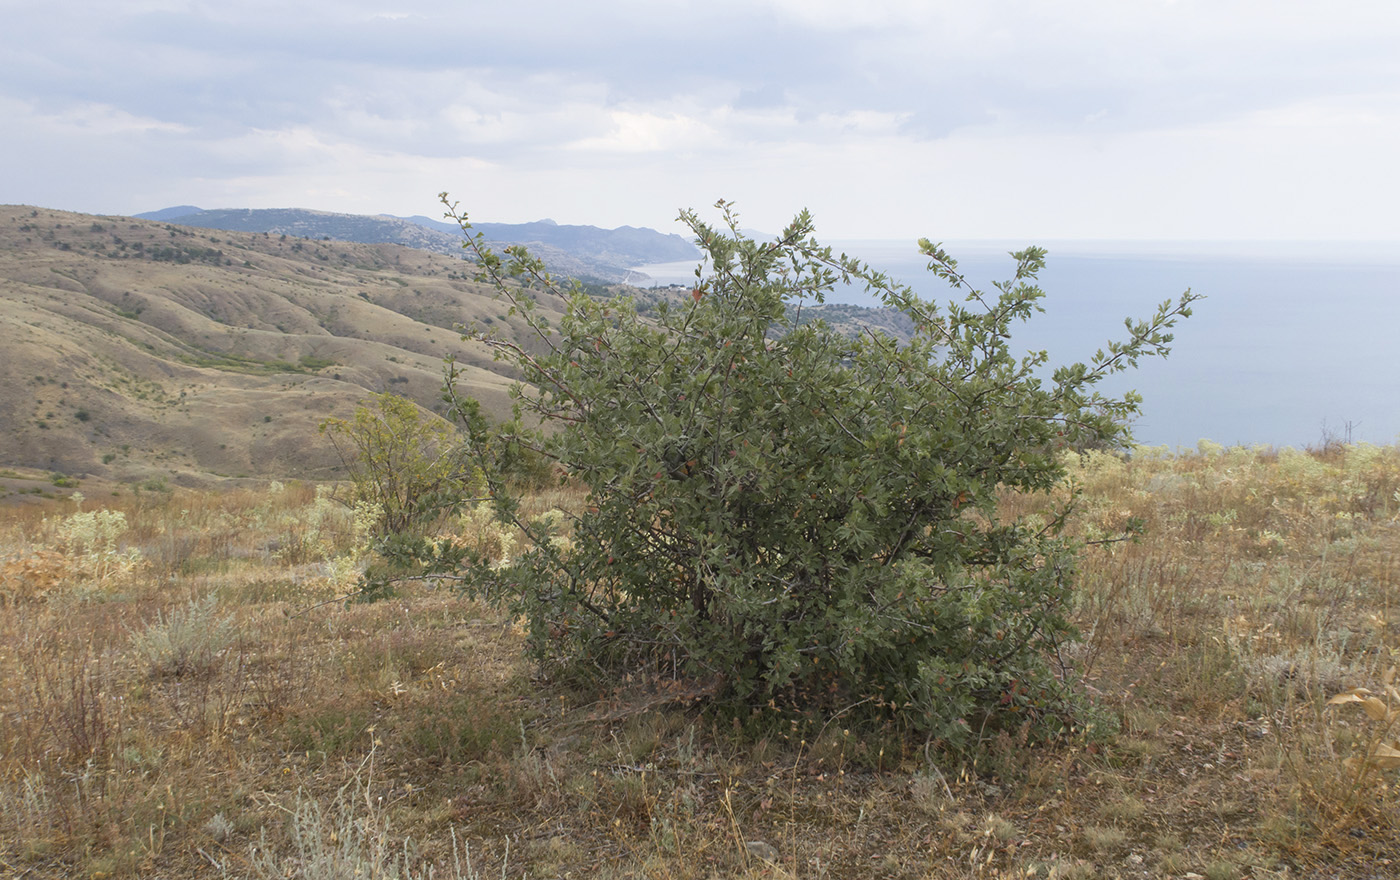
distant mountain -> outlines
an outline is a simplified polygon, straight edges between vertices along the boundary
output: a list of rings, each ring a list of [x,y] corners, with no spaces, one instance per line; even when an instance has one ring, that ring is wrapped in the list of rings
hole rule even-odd
[[[164,221],[183,216],[199,213],[203,210],[195,206],[177,206],[137,215],[141,219],[146,219],[158,221]]]
[[[561,225],[547,219],[524,224],[472,223],[472,231],[483,233],[490,242],[548,245],[573,254],[591,254],[602,260],[628,266],[699,259],[701,253],[694,244],[678,234],[663,234],[651,229],[624,226],[609,230],[593,226]],[[457,225],[419,215],[402,219],[452,234],[460,234]]]
[[[677,234],[665,235],[654,230],[629,227],[607,230],[589,226],[561,226],[550,221],[523,224],[475,224],[473,230],[484,233],[492,245],[527,244],[556,274],[608,282],[647,280],[629,267],[650,263],[699,259],[699,249]],[[454,225],[424,217],[363,216],[297,209],[233,209],[205,210],[185,205],[137,215],[140,219],[158,220],[192,227],[282,235],[319,240],[396,244],[444,254],[461,255],[462,232]]]
[[[396,244],[439,253],[460,254],[461,236],[425,228],[418,224],[387,217],[374,217],[297,209],[235,209],[201,210],[177,214],[178,208],[168,208],[160,211],[137,215],[138,219],[153,219],[189,227],[278,235],[308,239],[341,241],[371,244]]]

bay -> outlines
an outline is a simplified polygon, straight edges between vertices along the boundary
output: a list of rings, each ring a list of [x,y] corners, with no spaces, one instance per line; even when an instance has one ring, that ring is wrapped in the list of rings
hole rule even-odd
[[[1125,339],[1124,318],[1148,318],[1159,303],[1190,289],[1206,297],[1177,328],[1170,358],[1141,360],[1139,369],[1107,379],[1103,389],[1114,393],[1133,388],[1143,395],[1142,415],[1133,427],[1138,442],[1178,449],[1194,447],[1201,438],[1225,444],[1307,447],[1331,438],[1389,445],[1400,439],[1400,247],[1393,243],[1199,242],[1052,242],[1039,285],[1046,291],[1045,310],[1012,336],[1018,350],[1048,350],[1053,364],[1086,360],[1111,339]],[[836,241],[831,246],[859,258],[939,303],[961,296],[925,269],[927,261],[910,241]],[[944,242],[968,280],[985,291],[1014,273],[1014,261],[1006,254],[1024,244],[1005,242]],[[693,283],[695,262],[637,266],[657,284]],[[829,301],[866,305],[879,304],[859,288],[834,291]]]

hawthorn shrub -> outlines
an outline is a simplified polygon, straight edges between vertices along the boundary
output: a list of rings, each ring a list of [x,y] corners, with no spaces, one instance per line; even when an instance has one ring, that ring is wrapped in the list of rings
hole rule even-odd
[[[926,239],[919,243],[932,271],[966,295],[942,309],[863,264],[818,245],[805,211],[773,242],[743,236],[727,203],[721,228],[683,212],[711,267],[681,304],[659,304],[642,321],[632,300],[564,291],[522,247],[495,254],[444,194],[449,216],[460,222],[482,274],[538,334],[527,344],[485,333],[479,336],[522,375],[514,422],[490,430],[471,401],[457,397],[449,367],[448,398],[456,402],[500,519],[519,525],[529,542],[508,564],[491,566],[440,554],[438,568],[457,566],[469,590],[509,602],[528,622],[531,645],[540,658],[587,669],[663,672],[713,683],[712,692],[738,707],[783,706],[830,715],[858,708],[956,748],[989,724],[1011,723],[1043,735],[1075,722],[1076,688],[1060,650],[1077,635],[1066,616],[1079,548],[1059,531],[1065,517],[1028,524],[999,514],[1002,492],[1046,492],[1062,481],[1061,450],[1122,444],[1139,399],[1103,397],[1095,383],[1147,355],[1166,354],[1175,320],[1190,314],[1191,292],[1128,327],[1128,339],[1043,379],[1046,353],[1015,357],[1010,349],[1011,327],[1037,311],[1043,292],[1033,284],[1046,252],[1036,247],[1017,253],[1014,278],[987,294],[971,289],[951,257]],[[558,517],[527,521],[495,465],[512,445],[537,450],[588,491],[587,507],[571,520],[568,541],[556,540]],[[913,319],[917,332],[906,344],[875,332],[853,339],[799,313],[839,284],[857,282]],[[551,327],[535,307],[540,292],[567,296],[566,317]]]

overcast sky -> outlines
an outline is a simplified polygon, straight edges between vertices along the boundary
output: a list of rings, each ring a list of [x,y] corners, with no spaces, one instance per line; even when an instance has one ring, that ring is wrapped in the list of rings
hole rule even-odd
[[[207,207],[300,207],[344,212],[441,215],[435,194],[446,189],[478,220],[648,226],[674,232],[677,209],[733,199],[748,227],[775,230],[807,206],[825,238],[1047,239],[1400,239],[1400,2],[1063,0],[923,2],[864,0],[492,0],[218,0],[0,0],[0,202],[125,215],[184,203]]]

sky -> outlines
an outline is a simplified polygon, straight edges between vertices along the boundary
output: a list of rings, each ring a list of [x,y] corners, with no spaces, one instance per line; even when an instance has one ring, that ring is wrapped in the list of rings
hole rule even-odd
[[[351,213],[441,216],[436,194],[447,190],[476,221],[645,226],[676,233],[678,210],[732,200],[745,227],[774,232],[807,207],[828,239],[1400,240],[1400,3],[1203,0],[891,0],[495,0],[218,0],[0,0],[0,202],[105,214],[133,214],[170,206],[304,208]]]

